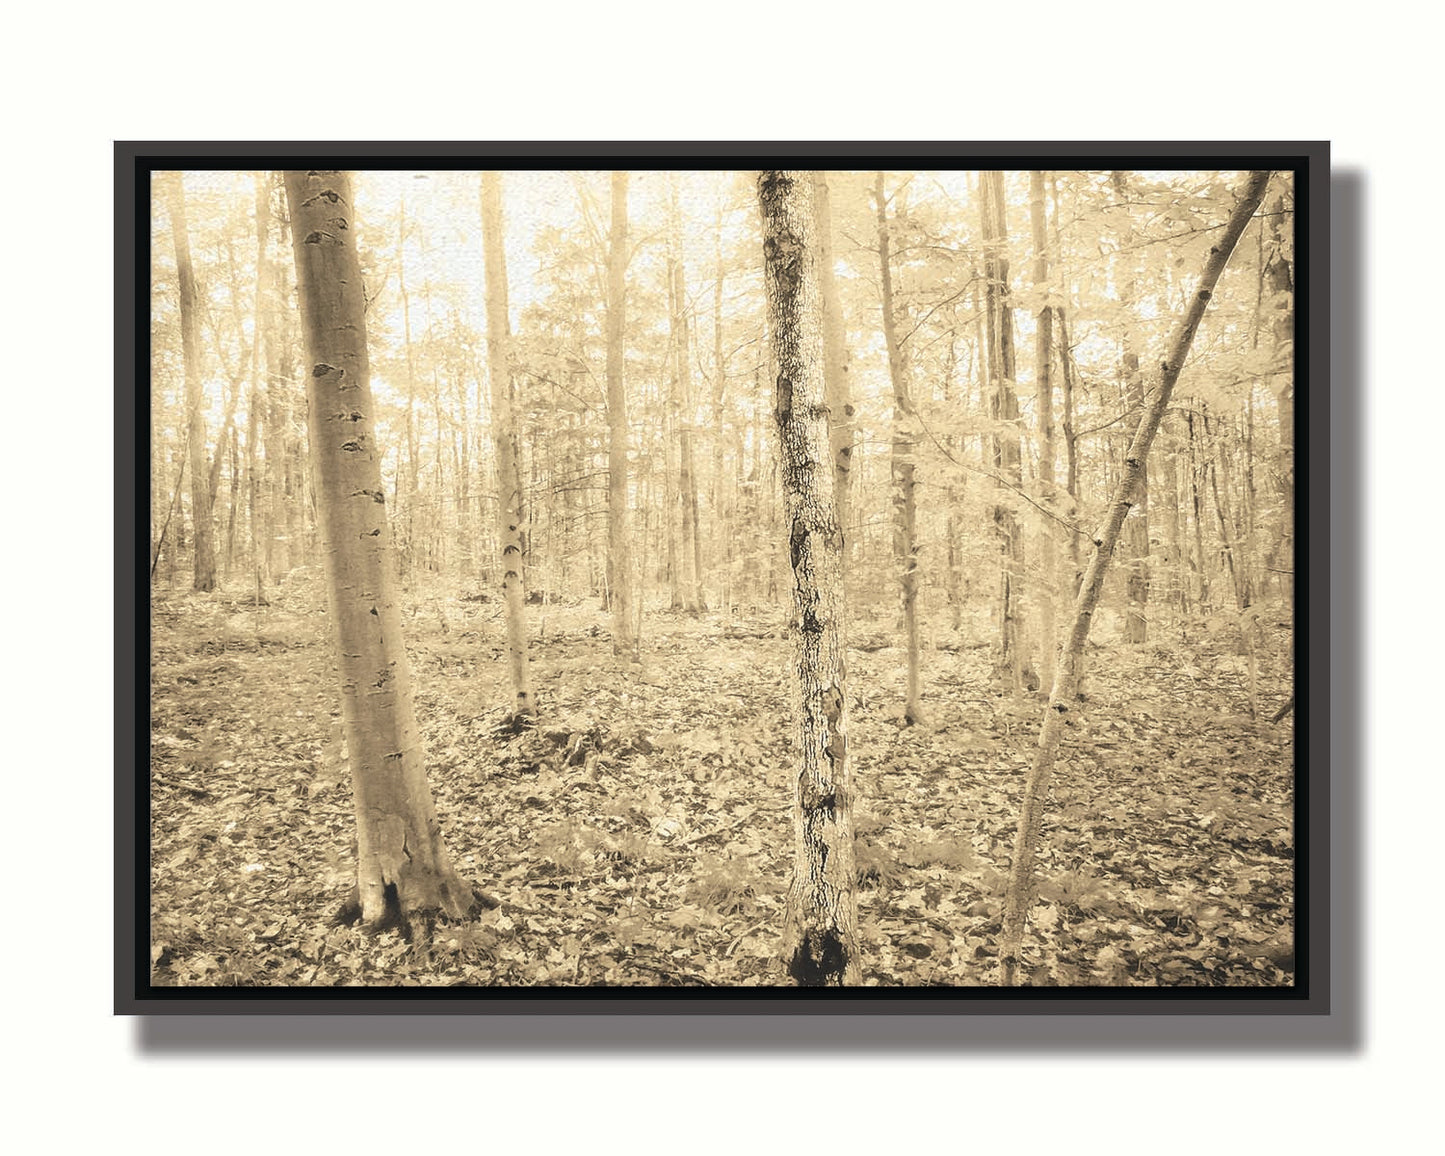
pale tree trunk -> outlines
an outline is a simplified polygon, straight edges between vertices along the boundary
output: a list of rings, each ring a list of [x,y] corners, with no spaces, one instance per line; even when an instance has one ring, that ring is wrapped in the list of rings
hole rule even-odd
[[[669,295],[674,367],[673,379],[675,391],[679,450],[679,496],[682,518],[680,583],[683,596],[683,610],[693,615],[706,608],[701,595],[702,561],[698,522],[698,505],[693,442],[696,408],[692,385],[690,328],[687,315],[685,266],[682,249],[683,232],[675,173],[670,175]]]
[[[627,210],[628,172],[614,171],[611,178],[611,232],[607,265],[606,379],[609,431],[609,453],[608,508],[609,516],[608,579],[614,654],[634,659],[638,653],[632,613],[632,574],[628,496],[628,424],[624,375],[625,281],[627,261]]]
[[[437,911],[461,917],[474,905],[473,891],[456,873],[446,853],[429,786],[413,702],[377,448],[367,356],[363,287],[357,253],[349,173],[322,170],[285,173],[307,361],[310,440],[341,689],[341,700],[358,828],[357,893],[349,911],[371,926],[410,926],[413,918]]]
[[[268,260],[269,218],[269,176],[258,172],[254,177],[254,206],[257,241],[256,273],[246,443],[247,500],[251,563],[255,578],[256,597],[259,603],[262,588],[272,580],[261,547],[262,532],[259,524],[263,494],[258,472],[261,467],[258,452],[262,419],[262,355],[265,342],[265,295],[269,279]]]
[[[794,872],[789,893],[782,954],[789,973],[799,986],[850,986],[860,982],[848,738],[841,530],[838,523],[824,403],[822,322],[811,176],[803,171],[762,171],[757,178],[764,246],[764,273],[775,380],[775,404],[788,545],[794,591],[793,662],[798,690],[795,699],[800,759],[794,778]]]
[[[1147,560],[1150,552],[1147,513],[1148,491],[1148,474],[1146,465],[1141,469],[1138,490],[1124,530],[1127,562],[1125,640],[1139,646],[1147,641],[1149,577]],[[1126,323],[1123,341],[1122,363],[1126,407],[1142,421],[1144,401],[1143,381],[1131,325]],[[1123,304],[1126,310],[1132,310],[1135,304],[1136,283],[1133,270],[1134,231],[1131,223],[1123,232],[1119,240],[1125,252],[1123,259],[1130,263],[1129,271],[1124,275]],[[1112,177],[1112,185],[1121,202],[1127,201],[1129,191],[1125,173],[1116,170]]]
[[[398,467],[398,489],[404,492],[401,523],[402,533],[401,553],[402,572],[407,575],[418,562],[416,507],[419,483],[419,437],[416,418],[416,378],[410,319],[410,299],[405,276],[406,213],[404,195],[399,204],[398,244],[397,249],[399,294],[402,305],[403,331],[406,371],[406,404],[405,429],[407,449],[406,472]]]
[[[1041,677],[1045,685],[1052,685],[1056,665],[1057,639],[1055,608],[1058,591],[1058,554],[1056,524],[1048,515],[1056,513],[1058,505],[1055,492],[1055,436],[1052,383],[1052,330],[1053,308],[1046,298],[1039,302],[1036,321],[1035,367],[1036,385],[1035,398],[1039,436],[1038,477],[1041,503],[1046,513],[1039,518],[1039,571],[1042,577],[1039,593],[1041,645]],[[1036,293],[1046,294],[1049,275],[1048,250],[1044,197],[1044,173],[1033,170],[1030,175],[1030,213],[1034,258],[1033,279]]]
[[[819,171],[813,173],[817,234],[818,266],[822,297],[822,320],[824,336],[824,373],[825,403],[828,407],[830,448],[835,476],[834,487],[840,527],[845,536],[845,561],[852,556],[851,468],[854,408],[851,403],[845,328],[834,268],[830,193],[826,173]]]
[[[264,343],[266,358],[266,391],[268,407],[265,450],[270,532],[267,542],[267,569],[275,581],[290,570],[290,539],[287,531],[288,505],[286,501],[286,467],[290,439],[292,387],[289,374],[282,371],[283,360],[289,366],[289,359],[279,347],[285,343],[281,304],[282,294],[283,262],[277,262],[269,268],[268,306],[263,317],[268,336]],[[277,245],[285,247],[285,227],[283,223]],[[279,179],[280,174],[272,174],[273,179]]]
[[[1022,488],[1021,446],[1017,428],[1019,417],[1016,381],[1012,312],[1009,302],[1009,266],[1006,250],[1008,236],[1004,195],[1004,174],[1000,171],[984,171],[980,176],[986,291],[986,329],[988,336],[988,367],[992,388],[989,413],[997,425],[1012,427],[1011,432],[994,434],[993,466],[999,475],[1017,494]],[[1023,531],[1012,507],[998,504],[993,513],[1000,540],[1001,572],[999,607],[1000,663],[1011,679],[1015,694],[1021,693],[1027,683],[1036,681],[1025,652],[1025,626],[1021,590],[1025,565]]]
[[[207,460],[197,293],[189,245],[182,173],[176,172],[165,178],[169,212],[177,262],[187,421],[193,539],[193,590],[212,591],[217,586],[212,528],[212,501]]]
[[[1072,526],[1077,521],[1079,508],[1078,495],[1078,459],[1074,415],[1074,371],[1066,318],[1063,307],[1055,308],[1055,317],[1058,322],[1060,361],[1062,371],[1061,428],[1066,458],[1066,472],[1067,516]],[[1070,596],[1076,595],[1082,579],[1083,568],[1081,555],[1080,534],[1075,526],[1069,534],[1069,552],[1071,573]]]
[[[878,227],[882,321],[894,399],[890,468],[894,491],[894,556],[900,570],[900,582],[907,662],[907,682],[904,717],[907,725],[922,724],[919,626],[917,612],[919,577],[919,548],[916,529],[917,515],[914,426],[916,420],[908,377],[908,363],[897,333],[890,261],[890,240],[883,172],[876,173],[874,190]]]
[[[512,717],[517,720],[535,714],[536,706],[528,661],[522,549],[522,488],[518,465],[516,425],[512,407],[509,356],[510,334],[500,179],[498,171],[483,171],[481,181],[481,208],[485,255],[488,373],[491,390],[491,416],[498,498],[498,529],[510,670],[513,688]]]
[[[1075,607],[1073,620],[1045,712],[1033,764],[1025,784],[1016,833],[1015,846],[1005,900],[1000,958],[1002,983],[1007,987],[1017,983],[1023,929],[1034,895],[1033,871],[1043,807],[1066,721],[1074,700],[1083,651],[1113,551],[1136,494],[1144,464],[1192,342],[1218,280],[1241,234],[1259,204],[1270,173],[1263,171],[1252,173],[1219,241],[1211,249],[1187,310],[1171,336],[1159,368],[1159,391],[1139,423],[1125,459],[1123,475],[1112,496],[1105,522],[1097,534],[1094,553],[1089,563]]]

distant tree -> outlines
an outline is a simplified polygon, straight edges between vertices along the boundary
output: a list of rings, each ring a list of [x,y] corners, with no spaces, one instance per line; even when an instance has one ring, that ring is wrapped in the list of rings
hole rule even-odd
[[[1252,172],[1219,240],[1211,248],[1186,310],[1170,338],[1159,364],[1158,390],[1138,424],[1125,458],[1123,475],[1113,493],[1103,525],[1097,533],[1094,553],[1086,570],[1040,732],[1034,762],[1025,784],[1016,832],[1014,853],[1005,897],[1001,954],[1001,981],[1008,987],[1018,980],[1022,934],[1034,891],[1033,869],[1042,817],[1042,808],[1067,719],[1075,701],[1082,655],[1113,551],[1137,495],[1148,454],[1199,325],[1219,279],[1243,231],[1259,205],[1269,178],[1268,171]]]
[[[1033,278],[1035,294],[1041,294],[1035,319],[1035,404],[1038,433],[1038,476],[1040,496],[1045,516],[1039,520],[1040,626],[1040,673],[1044,685],[1051,685],[1055,673],[1057,644],[1056,609],[1058,556],[1057,525],[1053,517],[1058,506],[1055,481],[1055,432],[1052,383],[1053,307],[1048,298],[1049,266],[1045,205],[1045,173],[1033,170],[1030,174],[1030,219],[1034,259]]]
[[[800,764],[794,776],[795,863],[788,899],[783,955],[789,973],[800,986],[837,986],[861,981],[858,951],[846,681],[841,531],[837,519],[823,385],[823,339],[812,177],[801,171],[761,171],[757,183],[763,226],[764,272],[775,387],[775,409],[795,615],[792,628]]]
[[[627,212],[628,172],[613,171],[611,181],[611,228],[607,262],[606,383],[609,438],[608,465],[608,580],[614,655],[636,657],[637,643],[632,616],[632,577],[628,467],[629,439],[625,379],[625,311],[627,252]]]
[[[670,210],[668,263],[671,343],[673,362],[670,378],[674,392],[673,400],[678,440],[679,470],[679,497],[682,516],[681,575],[682,610],[695,614],[706,608],[701,591],[703,565],[699,529],[699,500],[694,455],[694,433],[696,410],[691,371],[691,338],[687,304],[685,264],[683,256],[683,231],[676,172],[669,175]]]
[[[817,229],[818,265],[823,305],[825,395],[829,413],[830,444],[835,476],[835,495],[840,527],[845,536],[845,559],[852,538],[851,473],[854,434],[852,405],[849,385],[845,327],[834,268],[831,201],[827,173],[819,171],[813,174]]]
[[[510,332],[507,277],[505,259],[500,172],[483,171],[481,181],[481,202],[485,255],[488,368],[491,391],[491,418],[498,492],[498,530],[513,698],[512,715],[518,718],[536,713],[528,662],[524,593],[522,510],[523,486],[518,466],[517,433],[512,404],[512,385],[509,356]]]
[[[894,399],[890,467],[894,490],[894,556],[898,565],[907,662],[904,720],[911,725],[922,722],[920,640],[917,605],[920,579],[915,451],[915,430],[916,416],[910,384],[907,357],[897,330],[891,268],[889,224],[883,172],[876,172],[874,191],[877,219],[882,322]]]
[[[371,925],[409,925],[414,918],[438,911],[459,917],[473,907],[473,893],[450,864],[434,809],[414,707],[377,446],[374,437],[374,405],[369,378],[364,292],[356,245],[350,174],[314,169],[285,172],[307,363],[310,442],[341,691],[341,702],[357,818],[357,889],[349,912]]]
[[[190,250],[182,172],[174,172],[156,181],[164,181],[177,263],[188,438],[187,454],[191,492],[193,567],[193,588],[198,591],[210,591],[216,588],[215,554],[212,531],[212,496],[206,442],[197,291]]]

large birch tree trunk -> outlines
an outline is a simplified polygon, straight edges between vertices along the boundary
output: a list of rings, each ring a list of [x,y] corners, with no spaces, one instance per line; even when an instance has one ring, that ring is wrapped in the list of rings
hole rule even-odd
[[[471,908],[474,895],[449,862],[434,808],[413,703],[377,447],[368,366],[362,278],[356,249],[350,177],[345,172],[312,170],[285,172],[307,361],[310,443],[358,831],[357,893],[352,910],[370,926],[408,925],[415,916],[438,911],[459,917]]]
[[[512,390],[509,357],[510,334],[508,294],[504,244],[500,173],[484,170],[481,181],[481,208],[485,254],[487,335],[492,427],[498,496],[498,528],[510,671],[513,688],[512,719],[517,720],[534,714],[536,708],[527,654],[527,636],[524,598],[522,505],[523,490],[518,465],[517,434],[512,405]]]
[[[789,892],[782,953],[789,973],[800,986],[836,986],[860,982],[848,738],[841,533],[837,516],[823,385],[823,344],[812,179],[802,171],[762,171],[757,178],[763,226],[764,272],[773,361],[782,486],[793,584],[793,658],[797,690],[795,700],[800,759],[794,780],[795,869]]]
[[[1188,308],[1175,329],[1159,367],[1159,390],[1139,423],[1124,461],[1124,472],[1109,504],[1106,520],[1094,539],[1094,552],[1086,570],[1044,718],[1033,765],[1026,782],[1017,827],[1014,853],[1005,901],[1000,959],[1002,984],[1012,987],[1018,980],[1022,934],[1034,891],[1033,869],[1044,800],[1066,722],[1075,697],[1083,651],[1111,557],[1135,497],[1149,451],[1210,298],[1234,248],[1260,202],[1269,178],[1268,170],[1252,173],[1218,243],[1211,248]]]

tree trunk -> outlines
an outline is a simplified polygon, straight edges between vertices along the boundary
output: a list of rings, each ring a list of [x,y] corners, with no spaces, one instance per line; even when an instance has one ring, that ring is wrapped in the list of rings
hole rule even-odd
[[[1193,339],[1218,280],[1238,240],[1260,202],[1269,175],[1267,171],[1253,172],[1217,244],[1211,249],[1185,315],[1180,319],[1159,367],[1159,391],[1138,425],[1125,459],[1123,476],[1114,492],[1075,606],[1074,618],[1045,713],[1033,765],[1026,782],[1017,827],[1013,860],[1005,899],[1001,952],[1001,982],[1007,987],[1017,983],[1023,927],[1034,896],[1033,871],[1043,803],[1077,685],[1079,663],[1104,582],[1108,564],[1133,501],[1148,454]]]
[[[381,480],[367,357],[365,307],[348,173],[332,171],[287,171],[286,183],[307,359],[310,440],[341,689],[341,698],[358,825],[357,914],[371,927],[393,924],[409,927],[413,918],[436,910],[461,917],[473,906],[473,893],[448,860],[435,811],[415,716]]]
[[[1293,370],[1294,288],[1292,267],[1286,253],[1286,241],[1282,223],[1285,211],[1283,194],[1272,199],[1269,218],[1270,254],[1265,267],[1275,362],[1286,360],[1289,367],[1273,375],[1272,386],[1278,409],[1279,445],[1277,468],[1277,490],[1281,504],[1281,527],[1279,543],[1273,553],[1273,567],[1292,571],[1282,577],[1287,599],[1293,602],[1294,508],[1294,374]]]
[[[212,496],[207,468],[206,442],[197,292],[190,253],[182,173],[176,171],[167,180],[168,203],[177,262],[187,421],[193,539],[193,590],[212,591],[216,586],[215,558],[212,531]]]
[[[921,703],[920,646],[917,606],[919,579],[919,549],[916,530],[917,517],[914,426],[916,418],[908,378],[908,365],[897,331],[890,262],[890,240],[883,172],[876,173],[874,190],[878,225],[882,321],[894,399],[893,426],[890,466],[894,490],[894,556],[900,571],[900,585],[907,660],[907,683],[904,718],[908,726],[923,722]]]
[[[491,391],[491,415],[498,498],[498,527],[510,670],[513,689],[513,718],[532,716],[536,708],[528,664],[522,552],[522,487],[517,460],[517,431],[512,407],[509,359],[510,334],[500,178],[496,171],[483,171],[481,181],[481,208],[485,255],[488,368]]]
[[[1021,446],[1016,424],[1019,420],[1012,315],[1009,303],[1009,265],[1006,253],[1007,231],[1003,172],[987,171],[980,174],[985,270],[989,376],[992,384],[991,416],[999,430],[993,437],[995,471],[1017,492],[1022,488]],[[1016,695],[1036,679],[1025,653],[1023,608],[1020,589],[1024,575],[1025,555],[1022,528],[1012,506],[995,505],[994,518],[1000,540],[1001,572],[999,607],[1000,664],[1009,675]]]
[[[1126,585],[1127,606],[1125,624],[1125,639],[1129,644],[1140,645],[1147,641],[1149,577],[1147,560],[1150,552],[1147,512],[1148,490],[1147,464],[1141,470],[1139,487],[1125,527]],[[1144,392],[1132,323],[1126,319],[1122,341],[1122,365],[1125,403],[1130,415],[1143,420]],[[1120,259],[1130,263],[1122,275],[1122,304],[1127,318],[1135,306],[1136,289],[1133,222],[1121,231],[1119,242],[1123,255]],[[1115,170],[1111,182],[1119,204],[1127,205],[1130,193],[1125,172]]]
[[[1055,437],[1052,384],[1052,329],[1053,309],[1046,297],[1049,276],[1048,249],[1044,196],[1044,173],[1033,170],[1030,175],[1030,213],[1034,260],[1033,276],[1035,292],[1046,296],[1038,304],[1036,319],[1035,370],[1036,383],[1035,400],[1039,437],[1038,481],[1043,514],[1039,520],[1039,571],[1042,577],[1039,594],[1041,645],[1040,650],[1040,673],[1044,685],[1052,685],[1056,665],[1057,643],[1056,613],[1058,556],[1056,524],[1050,515],[1057,511],[1055,488]]]
[[[669,297],[674,365],[674,383],[678,417],[679,467],[679,495],[682,519],[680,584],[683,596],[683,610],[695,615],[705,608],[701,594],[702,556],[698,526],[698,500],[693,447],[696,408],[692,385],[690,329],[687,316],[685,267],[682,248],[682,223],[675,173],[670,175]]]
[[[254,177],[254,207],[257,242],[256,273],[246,440],[247,501],[250,557],[257,595],[271,581],[261,546],[263,535],[261,527],[263,488],[258,472],[262,467],[258,452],[264,413],[262,401],[262,355],[265,343],[264,315],[266,290],[269,278],[268,261],[269,217],[268,185],[265,173],[256,173]]]
[[[851,468],[854,410],[850,398],[845,328],[834,268],[830,193],[826,173],[820,171],[813,174],[817,231],[818,266],[822,298],[822,319],[824,338],[824,375],[825,403],[828,407],[830,448],[835,476],[834,488],[840,528],[845,538],[845,560],[850,556],[853,534],[851,503]]]
[[[849,763],[841,532],[838,522],[824,401],[822,323],[811,177],[801,171],[762,171],[757,180],[763,227],[764,274],[775,379],[775,404],[788,543],[794,589],[793,662],[797,678],[795,705],[801,758],[794,781],[793,805],[795,866],[789,894],[782,953],[789,973],[799,986],[837,986],[860,983]]]
[[[632,616],[632,574],[628,496],[628,423],[624,376],[625,280],[627,261],[627,210],[628,172],[614,171],[611,178],[611,232],[607,265],[606,379],[609,431],[609,458],[608,505],[609,519],[608,574],[614,655],[636,658],[637,645]]]

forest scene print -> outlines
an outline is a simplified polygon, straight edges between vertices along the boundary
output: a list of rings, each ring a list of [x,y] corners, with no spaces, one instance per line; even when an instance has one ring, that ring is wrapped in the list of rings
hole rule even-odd
[[[141,321],[149,382],[149,763],[138,772],[149,857],[139,904],[151,988],[580,988],[1295,989],[1297,985],[1296,415],[1297,169],[1139,168],[1002,170],[160,169],[142,175],[150,293]]]

